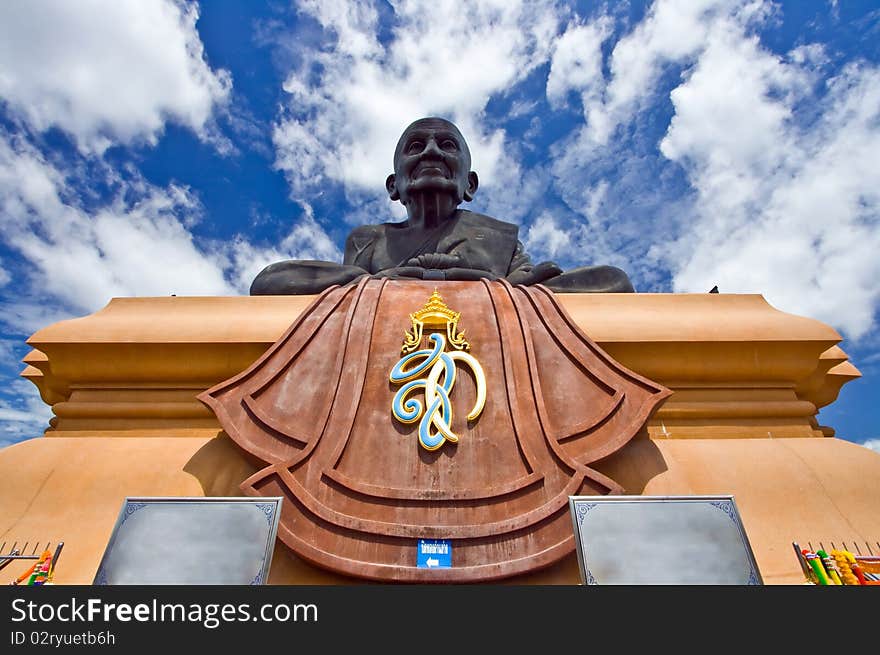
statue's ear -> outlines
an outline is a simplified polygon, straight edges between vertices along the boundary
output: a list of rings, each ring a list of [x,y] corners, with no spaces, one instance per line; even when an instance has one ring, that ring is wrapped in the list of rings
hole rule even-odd
[[[468,174],[468,185],[464,192],[464,200],[468,201],[472,200],[475,194],[479,184],[477,173],[471,170]]]
[[[386,182],[386,189],[392,201],[398,201],[400,197],[399,193],[396,187],[396,181],[395,174],[392,174],[387,177]]]

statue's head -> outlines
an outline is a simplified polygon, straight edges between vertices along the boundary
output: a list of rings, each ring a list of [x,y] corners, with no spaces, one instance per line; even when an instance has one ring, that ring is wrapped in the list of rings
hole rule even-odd
[[[428,192],[448,193],[454,197],[456,205],[461,202],[472,200],[478,186],[478,175],[470,170],[471,158],[467,143],[456,126],[445,119],[433,117],[416,120],[405,129],[399,140],[394,153],[394,173],[387,178],[386,185],[390,198],[407,205],[413,195]]]

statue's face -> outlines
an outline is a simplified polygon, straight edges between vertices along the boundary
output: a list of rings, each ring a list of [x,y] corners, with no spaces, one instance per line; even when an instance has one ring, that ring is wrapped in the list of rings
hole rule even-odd
[[[456,204],[464,200],[471,200],[477,187],[477,175],[470,170],[470,154],[467,144],[456,126],[446,120],[435,118],[428,118],[414,122],[405,130],[398,143],[394,159],[394,175],[388,179],[388,190],[392,200],[400,200],[405,206],[414,194],[429,192],[449,193],[454,196]]]

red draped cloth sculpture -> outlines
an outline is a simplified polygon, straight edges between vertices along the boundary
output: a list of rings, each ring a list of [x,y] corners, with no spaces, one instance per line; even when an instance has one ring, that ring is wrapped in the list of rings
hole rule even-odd
[[[353,576],[385,581],[432,582],[465,582],[497,579],[542,568],[573,552],[574,541],[568,496],[622,493],[617,483],[589,467],[614,452],[635,436],[670,391],[616,363],[580,330],[545,287],[512,286],[504,281],[439,282],[363,278],[359,283],[325,290],[264,355],[245,371],[198,396],[214,411],[225,431],[240,447],[267,465],[240,485],[246,495],[284,496],[278,536],[299,556],[319,566]],[[398,387],[388,377],[401,355],[401,345],[412,315],[438,287],[444,302],[461,315],[458,325],[485,374],[487,396],[481,416],[469,421],[466,416],[476,397],[476,376],[463,366],[448,397],[453,408],[451,430],[459,437],[430,452],[418,444],[418,424],[397,421],[390,408]],[[452,544],[452,567],[436,569],[417,568],[416,545],[419,539],[446,539]]]

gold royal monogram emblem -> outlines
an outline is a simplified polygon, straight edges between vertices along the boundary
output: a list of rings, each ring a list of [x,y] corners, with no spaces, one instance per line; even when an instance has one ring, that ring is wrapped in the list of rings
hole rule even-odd
[[[449,397],[456,378],[456,362],[461,361],[470,367],[476,381],[476,402],[466,419],[475,420],[482,412],[486,398],[486,380],[481,365],[468,351],[470,347],[462,332],[457,333],[460,314],[447,307],[436,288],[423,308],[410,315],[412,323],[411,331],[407,331],[401,351],[403,356],[392,369],[390,379],[392,383],[404,385],[397,392],[392,403],[392,412],[395,418],[404,423],[419,423],[419,443],[429,451],[437,450],[447,441],[458,442],[459,438],[451,429],[453,411]],[[431,347],[418,350],[426,330],[434,330],[428,338]],[[410,396],[419,389],[424,389],[424,406],[418,398]],[[447,344],[454,349],[446,353]]]

